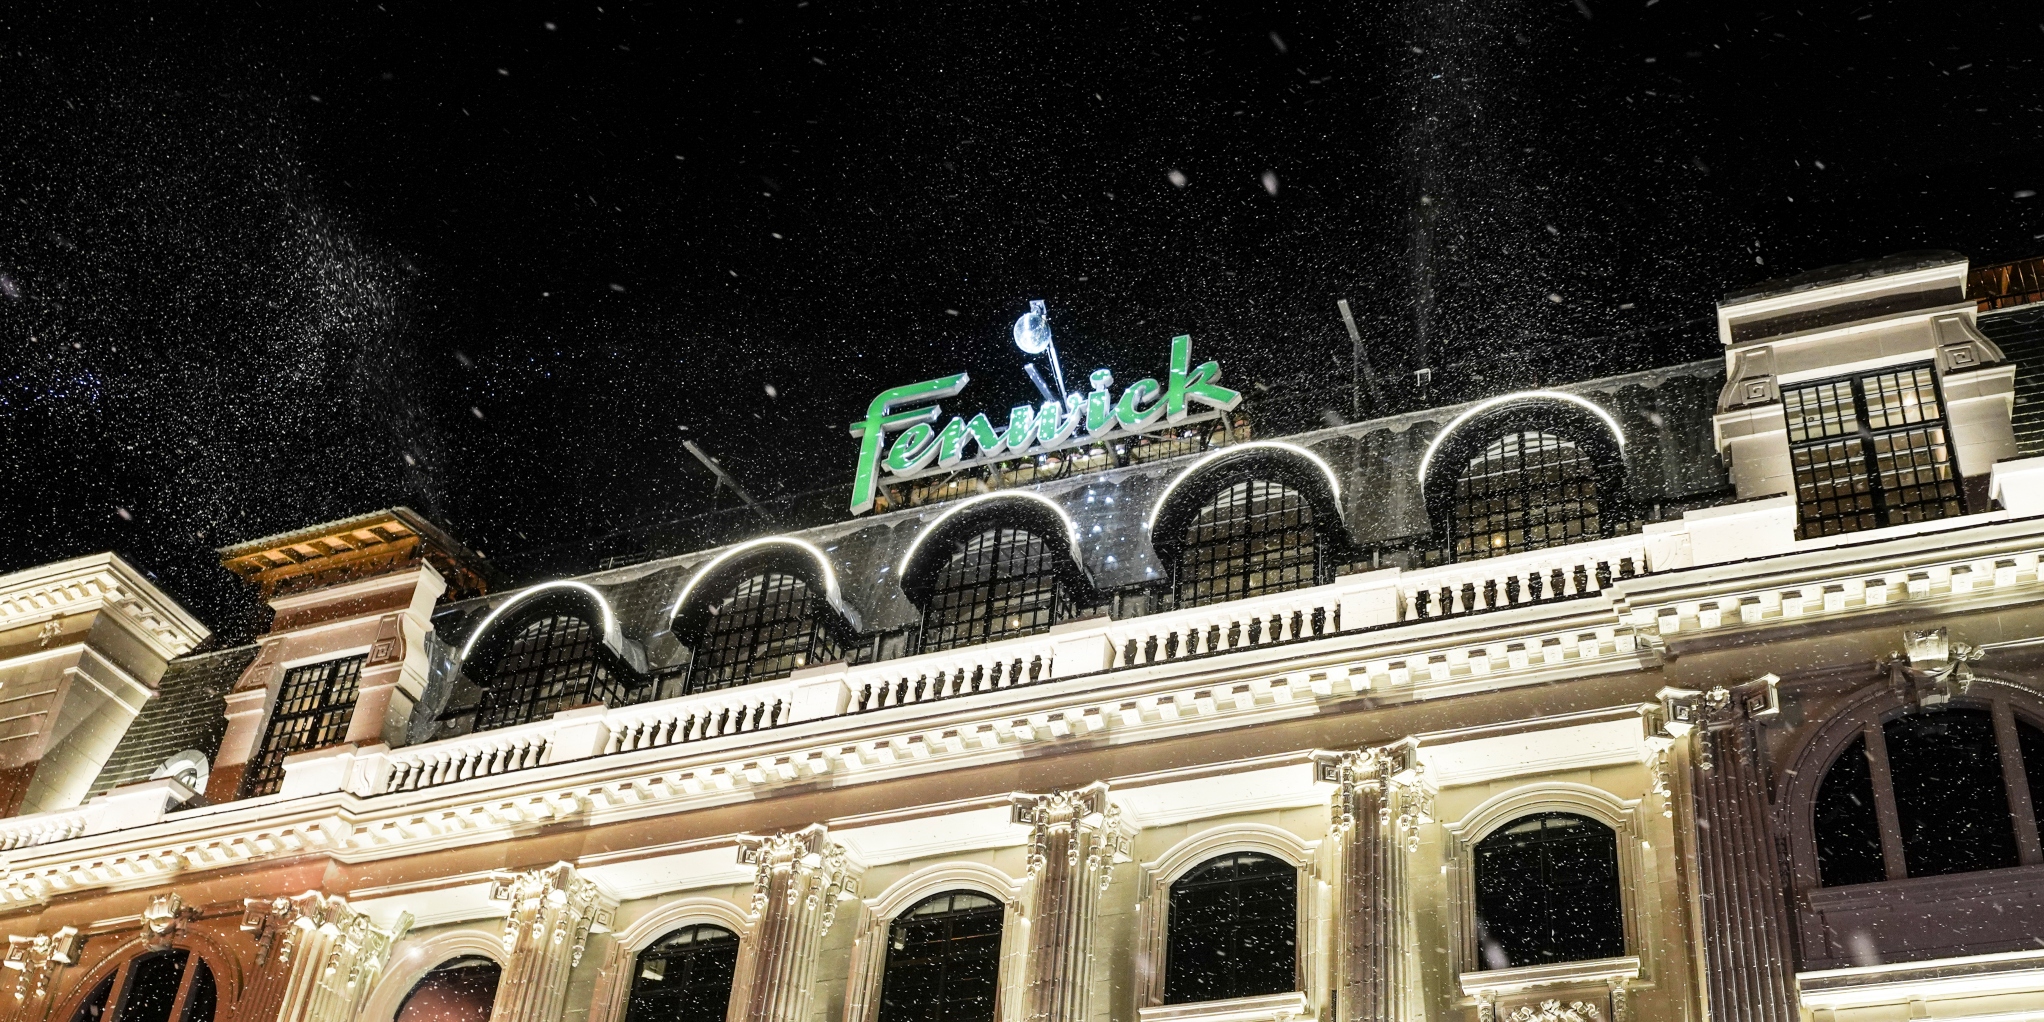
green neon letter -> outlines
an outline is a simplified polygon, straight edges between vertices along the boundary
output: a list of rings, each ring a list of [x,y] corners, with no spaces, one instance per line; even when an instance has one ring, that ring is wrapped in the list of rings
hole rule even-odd
[[[1144,378],[1130,385],[1123,393],[1113,409],[1116,421],[1124,430],[1135,431],[1148,427],[1164,414],[1165,406],[1157,401],[1162,389],[1158,381],[1151,378]]]
[[[1240,392],[1216,385],[1220,374],[1219,362],[1212,361],[1203,363],[1196,368],[1190,368],[1190,335],[1180,335],[1172,339],[1170,382],[1166,397],[1167,418],[1174,423],[1190,414],[1190,403],[1196,401],[1222,411],[1232,410],[1243,399]]]
[[[884,461],[884,465],[891,473],[900,474],[915,472],[927,467],[936,456],[938,452],[934,438],[935,430],[927,422],[913,424],[895,438]]]
[[[864,420],[850,424],[850,433],[862,440],[850,503],[851,513],[862,513],[871,509],[875,501],[878,472],[884,435],[889,428],[897,428],[914,423],[926,423],[938,417],[941,409],[935,405],[895,412],[897,406],[920,401],[934,401],[954,396],[964,388],[969,378],[966,373],[885,390],[873,399]]]
[[[1035,428],[1035,409],[1028,405],[1012,406],[1009,420],[1006,426],[1003,439],[1003,445],[1007,450],[1020,453],[1033,443]]]
[[[1045,448],[1054,447],[1072,435],[1082,419],[1078,404],[1083,398],[1079,395],[1069,395],[1073,405],[1069,412],[1058,402],[1053,401],[1042,403],[1035,422],[1037,440]]]
[[[1110,370],[1102,369],[1092,372],[1090,379],[1092,390],[1085,397],[1085,428],[1090,437],[1100,437],[1114,428],[1115,422],[1112,412],[1112,399],[1108,391],[1114,381]]]

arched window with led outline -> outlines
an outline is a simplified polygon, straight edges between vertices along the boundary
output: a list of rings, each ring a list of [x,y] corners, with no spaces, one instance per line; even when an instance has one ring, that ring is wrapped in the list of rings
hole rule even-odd
[[[1614,416],[1590,399],[1561,392],[1526,392],[1480,402],[1456,416],[1433,438],[1424,454],[1419,474],[1434,535],[1437,559],[1464,561],[1570,544],[1630,530],[1633,515],[1626,489],[1623,434]]]
[[[981,891],[953,890],[923,898],[896,917],[888,927],[878,1000],[877,1022],[994,1022],[999,995],[1001,948],[1006,909],[1002,903]]]
[[[835,570],[822,550],[805,541],[786,537],[769,537],[733,546],[690,575],[673,607],[673,630],[677,639],[692,650],[686,691],[694,693],[783,678],[804,667],[837,660],[857,636],[858,620],[839,595]]]
[[[680,1019],[724,1019],[733,992],[739,949],[739,936],[731,930],[711,923],[699,923],[673,930],[637,954],[624,1022],[669,1022]]]
[[[468,683],[440,716],[444,735],[514,726],[547,717],[562,710],[593,703],[615,706],[641,702],[652,695],[649,681],[624,658],[624,644],[609,605],[600,592],[582,583],[556,582],[533,587],[496,606],[478,627],[459,653]]]
[[[214,972],[204,959],[191,948],[177,946],[144,952],[120,962],[110,973],[94,984],[71,1016],[72,1022],[213,1022],[222,998]]]
[[[1170,480],[1156,502],[1148,525],[1153,549],[1170,570],[1172,598],[1181,607],[1201,606],[1323,584],[1350,547],[1341,509],[1340,485],[1330,465],[1307,449],[1286,443],[1258,441],[1229,446],[1199,459]]]
[[[1043,633],[1092,595],[1092,585],[1077,557],[1075,529],[1065,512],[1050,499],[1029,491],[1010,491],[969,498],[944,511],[917,533],[898,567],[903,593],[924,612],[920,647],[926,652]]]

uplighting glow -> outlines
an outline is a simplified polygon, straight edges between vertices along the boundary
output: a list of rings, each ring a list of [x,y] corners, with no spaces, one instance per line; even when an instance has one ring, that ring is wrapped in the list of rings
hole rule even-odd
[[[813,557],[819,566],[824,580],[826,601],[841,612],[845,612],[835,571],[824,551],[813,544],[797,538],[784,536],[770,536],[750,540],[736,545],[714,558],[694,573],[679,595],[668,615],[670,621],[677,618],[698,583],[732,558],[763,546],[776,544],[796,547]]]
[[[979,495],[957,503],[944,512],[918,533],[900,562],[900,570],[905,576],[925,538],[938,532],[947,521],[971,507],[994,500],[1023,499],[1035,501],[1050,509],[1064,525],[1073,557],[1078,558],[1079,538],[1075,523],[1057,503],[1042,495],[1031,491],[1014,490]]]
[[[1535,390],[1510,393],[1485,400],[1469,408],[1452,420],[1430,443],[1423,456],[1418,473],[1420,482],[1424,487],[1431,461],[1442,443],[1462,425],[1484,412],[1504,404],[1537,400],[1553,400],[1576,405],[1590,411],[1605,423],[1620,448],[1625,446],[1625,437],[1616,419],[1606,410],[1592,401],[1575,394],[1546,390]]]
[[[605,642],[615,648],[620,644],[620,635],[612,609],[600,591],[585,583],[571,580],[557,580],[539,584],[520,591],[492,610],[472,633],[460,651],[458,661],[464,662],[479,639],[488,632],[496,620],[508,610],[531,596],[550,590],[566,588],[582,592],[594,599],[600,608],[603,616]]]
[[[1155,501],[1145,526],[1147,531],[1153,529],[1156,521],[1175,489],[1183,482],[1216,460],[1246,450],[1263,449],[1276,450],[1303,457],[1317,467],[1325,476],[1337,508],[1340,504],[1340,489],[1336,474],[1326,461],[1308,449],[1295,444],[1276,441],[1249,441],[1220,449],[1203,457],[1174,477]]]

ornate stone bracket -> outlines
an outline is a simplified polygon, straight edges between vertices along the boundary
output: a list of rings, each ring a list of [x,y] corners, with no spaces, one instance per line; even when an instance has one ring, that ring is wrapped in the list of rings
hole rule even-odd
[[[827,934],[834,920],[836,902],[858,897],[857,877],[842,846],[828,840],[826,827],[817,824],[794,832],[781,832],[768,836],[741,835],[738,839],[738,862],[756,867],[751,913],[756,923],[769,906],[776,870],[787,870],[791,875],[784,896],[789,909],[801,908],[811,912],[822,909],[821,932]]]
[[[154,897],[140,916],[143,938],[150,947],[159,949],[167,947],[185,932],[189,922],[198,916],[198,909],[184,905],[180,895],[174,892]]]
[[[815,965],[822,939],[834,923],[840,901],[857,898],[858,875],[843,846],[829,840],[825,826],[813,825],[798,831],[762,835],[743,835],[738,838],[738,862],[756,868],[749,934],[741,949],[733,996],[736,1022],[806,1022],[812,1011]]]
[[[1314,755],[1318,780],[1336,785],[1331,807],[1330,827],[1337,835],[1353,831],[1360,816],[1374,815],[1379,823],[1390,823],[1408,851],[1416,851],[1424,826],[1436,822],[1435,799],[1437,790],[1418,755],[1418,743],[1411,739],[1389,745],[1346,752],[1321,752]]]
[[[323,933],[334,939],[325,957],[327,970],[337,972],[342,965],[347,965],[346,984],[352,986],[365,979],[373,980],[387,957],[389,948],[409,930],[412,918],[406,912],[395,927],[388,930],[375,926],[368,916],[352,908],[344,898],[310,891],[291,898],[245,899],[241,929],[254,935],[258,949],[255,965],[261,968],[273,958],[280,965],[288,965],[302,937],[310,933]]]
[[[25,937],[10,935],[3,963],[5,968],[17,971],[14,994],[16,1002],[46,996],[51,976],[62,966],[74,964],[83,940],[76,929],[66,926],[51,934],[40,933]]]
[[[517,954],[528,945],[549,943],[556,952],[566,945],[570,948],[569,967],[578,966],[586,949],[587,937],[595,925],[609,926],[615,910],[594,882],[582,876],[572,865],[562,862],[544,869],[518,873],[502,872],[492,875],[491,899],[509,903],[503,939],[507,957]]]
[[[1945,627],[1903,632],[1903,650],[1880,661],[1888,671],[1891,683],[1907,702],[1918,708],[1941,705],[1970,691],[1974,676],[1970,665],[1984,659],[1985,651],[1969,642],[1952,636]]]
[[[1011,821],[1030,828],[1028,874],[1031,882],[1027,958],[1027,1022],[1076,1022],[1089,1017],[1091,934],[1096,897],[1112,883],[1112,865],[1132,860],[1133,827],[1109,798],[1109,786],[1098,781],[1081,789],[1011,796]]]

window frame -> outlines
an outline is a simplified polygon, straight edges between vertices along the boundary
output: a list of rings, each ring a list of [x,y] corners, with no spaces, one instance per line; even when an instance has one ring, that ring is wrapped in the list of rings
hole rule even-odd
[[[1009,1022],[1013,1007],[1023,995],[1020,946],[1023,915],[1019,900],[1027,878],[1015,878],[990,865],[964,860],[939,863],[915,871],[874,896],[863,900],[858,933],[853,940],[843,1012],[844,1022],[877,1022],[891,925],[898,917],[935,894],[958,892],[980,893],[1006,906],[1002,927],[996,1015],[997,1022]]]
[[[893,961],[895,929],[911,919],[916,909],[938,898],[965,895],[984,899],[992,903],[987,906],[933,914],[932,918],[975,916],[998,916],[999,922],[991,959],[993,967],[992,1000],[988,1022],[1002,1022],[1007,1000],[1005,986],[1013,914],[1006,899],[970,886],[953,886],[923,894],[894,913],[878,928],[881,936],[872,1000],[871,1017],[875,1022],[886,1022],[887,982]]]
[[[1788,449],[1790,479],[1797,512],[1797,535],[1799,539],[1855,533],[1897,525],[1962,516],[1968,513],[1964,480],[1959,470],[1949,402],[1942,388],[1942,379],[1935,362],[1912,362],[1779,385],[1785,439]],[[1877,441],[1900,436],[1919,430],[1942,431],[1942,452],[1950,471],[1953,511],[1931,517],[1892,520],[1888,494],[1882,484]],[[1842,444],[1850,447],[1856,438],[1857,453],[1849,455],[1852,465],[1866,477],[1873,525],[1844,527],[1860,518],[1860,514],[1805,514],[1809,504],[1802,497],[1805,475],[1797,463],[1800,454]],[[1919,372],[1927,373],[1939,411],[1937,418],[1877,428],[1870,423],[1866,393],[1866,382],[1885,376]],[[1848,384],[1852,398],[1853,431],[1798,442],[1790,415],[1791,393],[1833,386]],[[1829,522],[1840,526],[1831,532],[1821,527]],[[1920,502],[1902,507],[1928,506]]]
[[[622,991],[622,1002],[617,1017],[625,1022],[632,1022],[632,1009],[647,956],[659,949],[663,942],[685,930],[713,929],[728,935],[733,958],[732,981],[725,991],[725,1007],[727,1015],[737,989],[737,975],[743,967],[746,948],[743,931],[728,926],[724,922],[698,919],[669,927],[643,946],[631,951],[627,960],[630,967]],[[641,1022],[658,1022],[649,1018]],[[684,957],[682,954],[662,957]]]
[[[1612,526],[1594,457],[1571,437],[1545,429],[1530,426],[1498,433],[1479,449],[1449,480],[1447,560],[1461,563],[1561,547],[1611,536]],[[1539,509],[1568,508],[1567,513],[1547,518],[1542,527],[1549,532],[1558,525],[1565,533],[1570,524],[1578,525],[1578,534],[1532,544],[1477,547],[1476,538],[1527,532],[1536,506],[1527,500],[1518,509],[1478,514],[1469,508],[1476,501],[1495,501],[1561,489],[1576,484],[1587,485],[1588,497],[1541,501]],[[1490,457],[1491,449],[1517,440],[1519,464],[1509,472],[1516,477],[1509,487],[1494,489],[1480,496],[1463,494],[1462,487],[1472,479],[1472,471],[1481,461],[1485,467],[1507,465],[1508,452],[1501,452],[1497,460]],[[1578,473],[1537,484],[1528,480],[1529,473],[1565,464],[1581,469]],[[1504,518],[1503,529],[1473,529],[1475,519]],[[1530,451],[1523,442],[1529,435],[1553,442]],[[1526,463],[1528,453],[1551,453],[1551,457],[1530,468]],[[1502,468],[1480,478],[1500,478],[1507,474]],[[1472,549],[1461,549],[1466,538]]]
[[[1187,875],[1219,856],[1248,853],[1268,856],[1296,868],[1294,992],[1310,1003],[1327,1004],[1326,969],[1317,964],[1324,950],[1318,943],[1323,934],[1316,891],[1320,883],[1317,865],[1323,841],[1303,839],[1289,831],[1271,825],[1244,822],[1213,827],[1184,838],[1157,858],[1141,864],[1142,885],[1136,908],[1136,1003],[1141,1011],[1202,1012],[1236,1001],[1214,1001],[1167,1005],[1164,1001],[1169,943],[1171,887]],[[1280,994],[1238,999],[1243,1003],[1266,1001]]]
[[[702,597],[709,615],[700,635],[689,644],[690,658],[682,692],[690,695],[784,679],[796,671],[844,658],[844,639],[836,632],[833,608],[807,577],[773,563],[760,563],[739,574],[718,589],[715,598]],[[803,662],[765,670],[755,669],[756,657],[716,659],[720,637],[731,633],[718,627],[724,623],[721,609],[744,597],[743,589],[755,580],[781,578],[801,588],[803,608],[799,620],[806,623],[808,637],[799,640],[802,647],[767,658],[775,661],[800,657]],[[756,635],[784,618],[769,619],[755,618],[743,625]],[[716,672],[734,665],[742,672],[728,679],[704,678],[704,671]],[[728,642],[733,653],[741,649],[741,643]],[[775,591],[785,590],[791,586],[779,586]]]
[[[284,778],[282,763],[286,757],[344,743],[359,701],[361,677],[367,665],[369,653],[364,651],[284,667],[258,744],[247,761],[236,794],[238,800],[275,794],[281,791]],[[315,700],[308,709],[286,710],[291,695],[294,676],[330,668],[328,687],[311,693]],[[315,739],[310,743],[278,747],[279,728],[302,721],[312,721],[307,734]],[[331,673],[346,672],[349,665],[353,668],[346,702],[331,700]]]
[[[543,720],[560,711],[596,700],[615,707],[644,701],[650,694],[650,685],[607,644],[601,623],[579,608],[535,600],[529,611],[493,627],[491,639],[502,643],[486,661],[486,671],[467,670],[478,660],[472,659],[463,667],[479,691],[473,707],[451,708],[440,716],[443,720],[457,715],[472,718],[469,734],[504,729]],[[520,667],[510,672],[512,678],[533,675],[571,663],[589,665],[588,674],[580,679],[581,702],[568,702],[564,691],[561,705],[541,713],[537,709],[548,700],[535,695],[523,695],[515,702],[519,712],[498,714],[503,709],[506,662],[519,655],[531,656],[534,651],[519,653],[515,646],[536,623],[566,619],[578,620],[587,631],[586,650],[580,657]],[[521,683],[520,688],[537,690],[533,685]]]
[[[1208,606],[1308,588],[1328,583],[1336,537],[1324,523],[1310,492],[1274,474],[1247,473],[1222,476],[1201,492],[1173,545],[1169,579],[1170,605],[1183,609]],[[1257,486],[1276,488],[1289,496],[1304,520],[1273,530],[1287,536],[1310,530],[1314,541],[1311,561],[1297,584],[1249,586],[1250,576],[1270,570],[1272,562],[1283,565],[1293,544],[1284,541],[1272,552],[1261,554],[1245,550],[1239,559],[1225,556],[1204,557],[1202,552],[1249,540],[1232,530],[1203,540],[1194,538],[1204,516],[1239,488],[1245,488],[1241,504],[1254,508]],[[1239,560],[1240,565],[1221,575],[1187,578],[1203,559],[1213,561]],[[1273,512],[1244,511],[1245,520],[1284,515],[1286,508]],[[1241,586],[1214,587],[1216,578],[1242,582]]]
[[[994,521],[970,530],[945,544],[945,555],[932,574],[919,625],[918,647],[922,653],[937,652],[1009,639],[1042,635],[1069,617],[1077,603],[1060,558],[1069,556],[1047,537],[1028,525]],[[1029,599],[1047,604],[1030,607],[1029,614],[1045,613],[1041,626],[1031,622],[1012,628],[994,626],[998,620],[1013,612],[1017,595],[998,596],[1004,586],[1027,586]],[[986,577],[946,586],[946,574],[973,555],[973,545],[993,533],[995,552],[976,569]],[[1034,544],[1035,552],[1026,555],[1039,563],[1026,572],[1013,575],[999,575],[999,567],[1011,548],[1027,544],[1013,537],[1024,537]],[[964,611],[964,616],[939,622],[936,615],[948,611]],[[1007,609],[995,614],[1006,603]]]
[[[99,1022],[119,1022],[119,1011],[128,995],[135,965],[148,958],[180,951],[187,955],[168,1016],[169,1022],[183,1022],[199,974],[193,963],[204,966],[213,983],[215,1003],[211,1022],[218,1022],[223,1008],[239,997],[240,990],[228,988],[228,978],[212,965],[214,959],[186,940],[176,940],[165,946],[151,946],[139,940],[116,952],[116,956],[89,973],[72,993],[72,1000],[63,1006],[62,1014],[53,1013],[51,1017],[69,1022],[83,1022],[79,1015],[103,985],[109,987],[108,1002]]]

